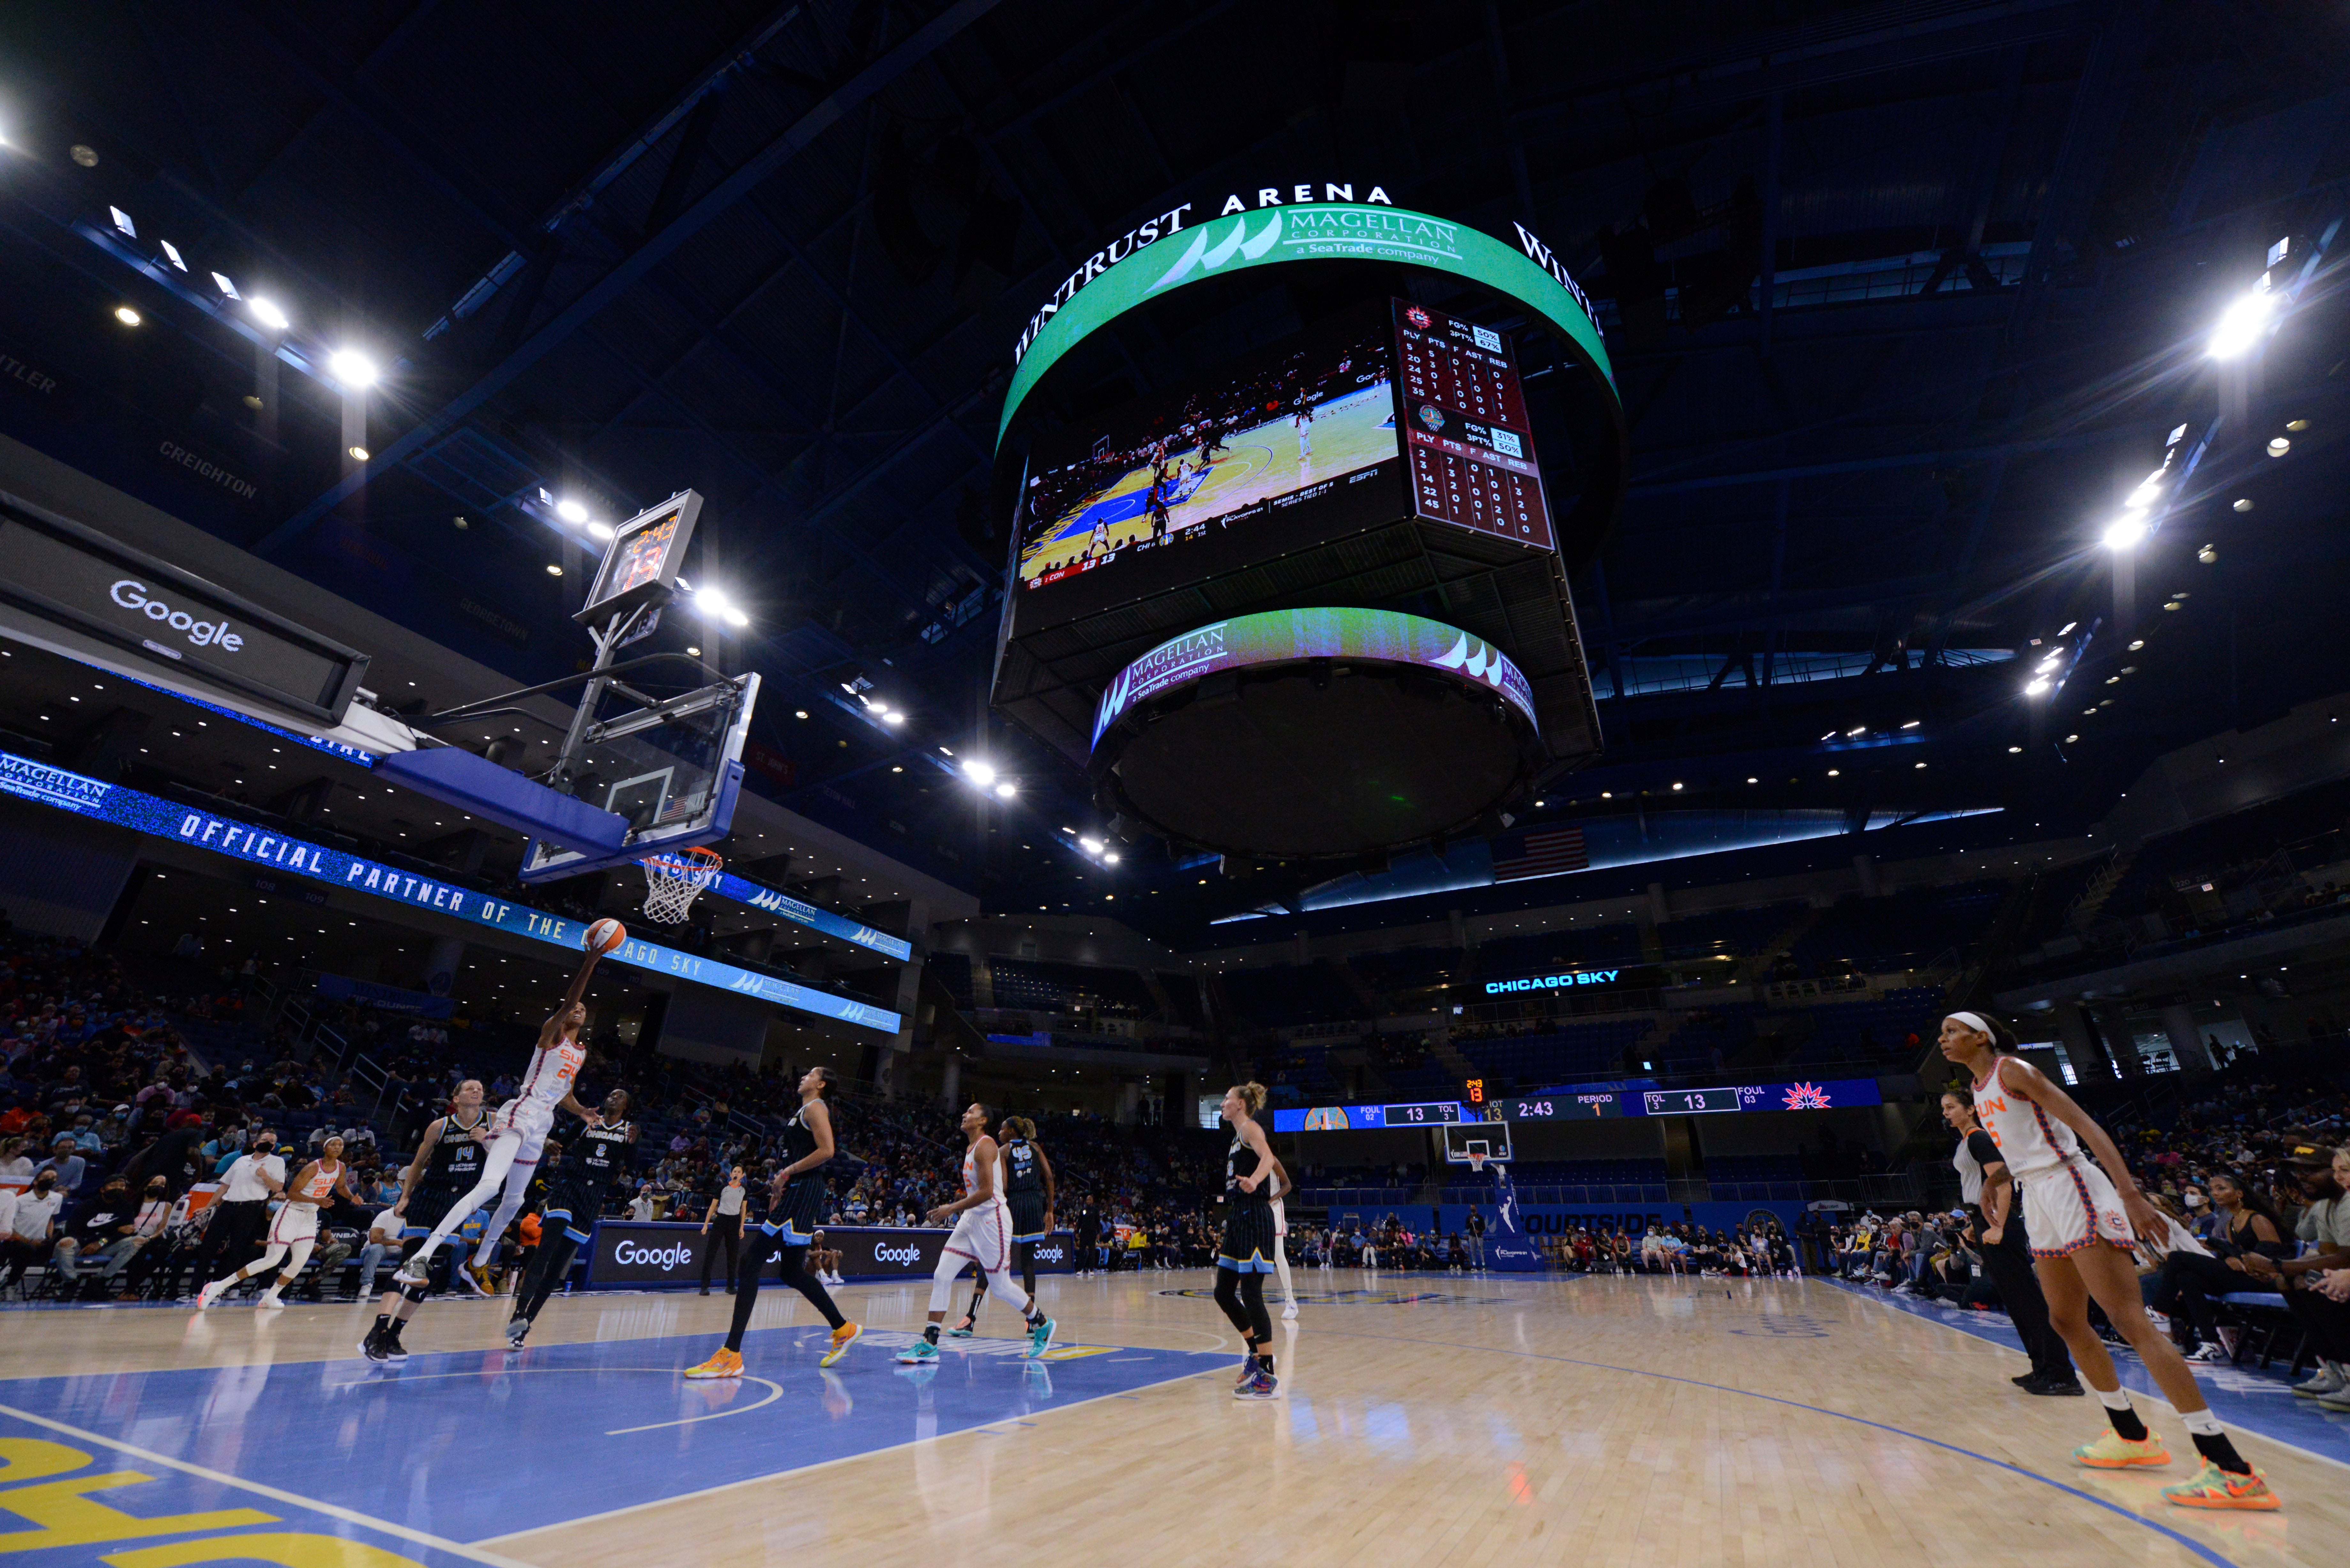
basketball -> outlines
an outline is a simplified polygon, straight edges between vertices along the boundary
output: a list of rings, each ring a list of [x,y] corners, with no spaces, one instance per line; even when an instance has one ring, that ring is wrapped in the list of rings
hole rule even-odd
[[[619,920],[607,918],[596,921],[588,927],[585,938],[585,950],[598,955],[608,954],[628,940],[628,931]]]

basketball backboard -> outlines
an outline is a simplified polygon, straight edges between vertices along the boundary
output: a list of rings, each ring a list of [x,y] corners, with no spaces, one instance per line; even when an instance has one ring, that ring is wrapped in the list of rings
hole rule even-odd
[[[1446,1161],[1456,1164],[1470,1164],[1472,1153],[1491,1161],[1508,1163],[1513,1159],[1509,1123],[1496,1120],[1445,1124],[1441,1128]]]
[[[559,878],[641,859],[654,853],[708,844],[724,836],[732,822],[743,771],[741,758],[759,691],[759,676],[748,673],[654,705],[644,703],[641,693],[608,688],[597,694],[600,711],[588,715],[577,749],[569,755],[569,790],[579,800],[626,819],[629,830],[619,848],[607,852],[589,851],[535,836],[525,857],[520,877],[527,884]]]

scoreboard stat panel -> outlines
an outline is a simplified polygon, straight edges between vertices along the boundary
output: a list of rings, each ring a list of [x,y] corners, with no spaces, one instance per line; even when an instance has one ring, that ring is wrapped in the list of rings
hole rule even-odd
[[[1489,328],[1398,299],[1394,304],[1397,337],[1399,418],[1409,456],[1415,514],[1545,550],[1556,547],[1531,438],[1521,381],[1505,337]]]

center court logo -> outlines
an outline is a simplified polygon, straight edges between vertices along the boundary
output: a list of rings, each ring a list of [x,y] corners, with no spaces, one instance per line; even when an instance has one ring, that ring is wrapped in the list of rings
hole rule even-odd
[[[877,1246],[872,1255],[877,1262],[893,1262],[910,1267],[920,1261],[920,1252],[919,1248],[911,1246],[898,1248]]]
[[[691,1262],[691,1249],[681,1243],[663,1248],[649,1248],[624,1239],[615,1246],[613,1256],[616,1264],[639,1264],[657,1268],[665,1272],[671,1272]]]

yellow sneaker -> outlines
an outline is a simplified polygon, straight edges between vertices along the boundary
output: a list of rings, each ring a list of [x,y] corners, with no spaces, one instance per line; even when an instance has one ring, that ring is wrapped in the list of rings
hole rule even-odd
[[[2189,1480],[2161,1489],[2163,1498],[2172,1504],[2194,1508],[2273,1511],[2281,1508],[2281,1501],[2268,1487],[2261,1473],[2241,1474],[2226,1471],[2207,1460],[2200,1470]]]
[[[861,1334],[861,1325],[853,1321],[844,1323],[842,1326],[832,1333],[830,1347],[819,1363],[820,1367],[830,1367],[841,1359]]]
[[[683,1375],[690,1379],[712,1379],[739,1377],[743,1374],[743,1363],[739,1353],[721,1347],[706,1361],[687,1369]]]
[[[2090,1468],[2115,1469],[2141,1467],[2158,1467],[2169,1464],[2171,1458],[2159,1438],[2151,1433],[2143,1440],[2127,1440],[2109,1429],[2095,1442],[2076,1448],[2073,1456],[2078,1463]]]

